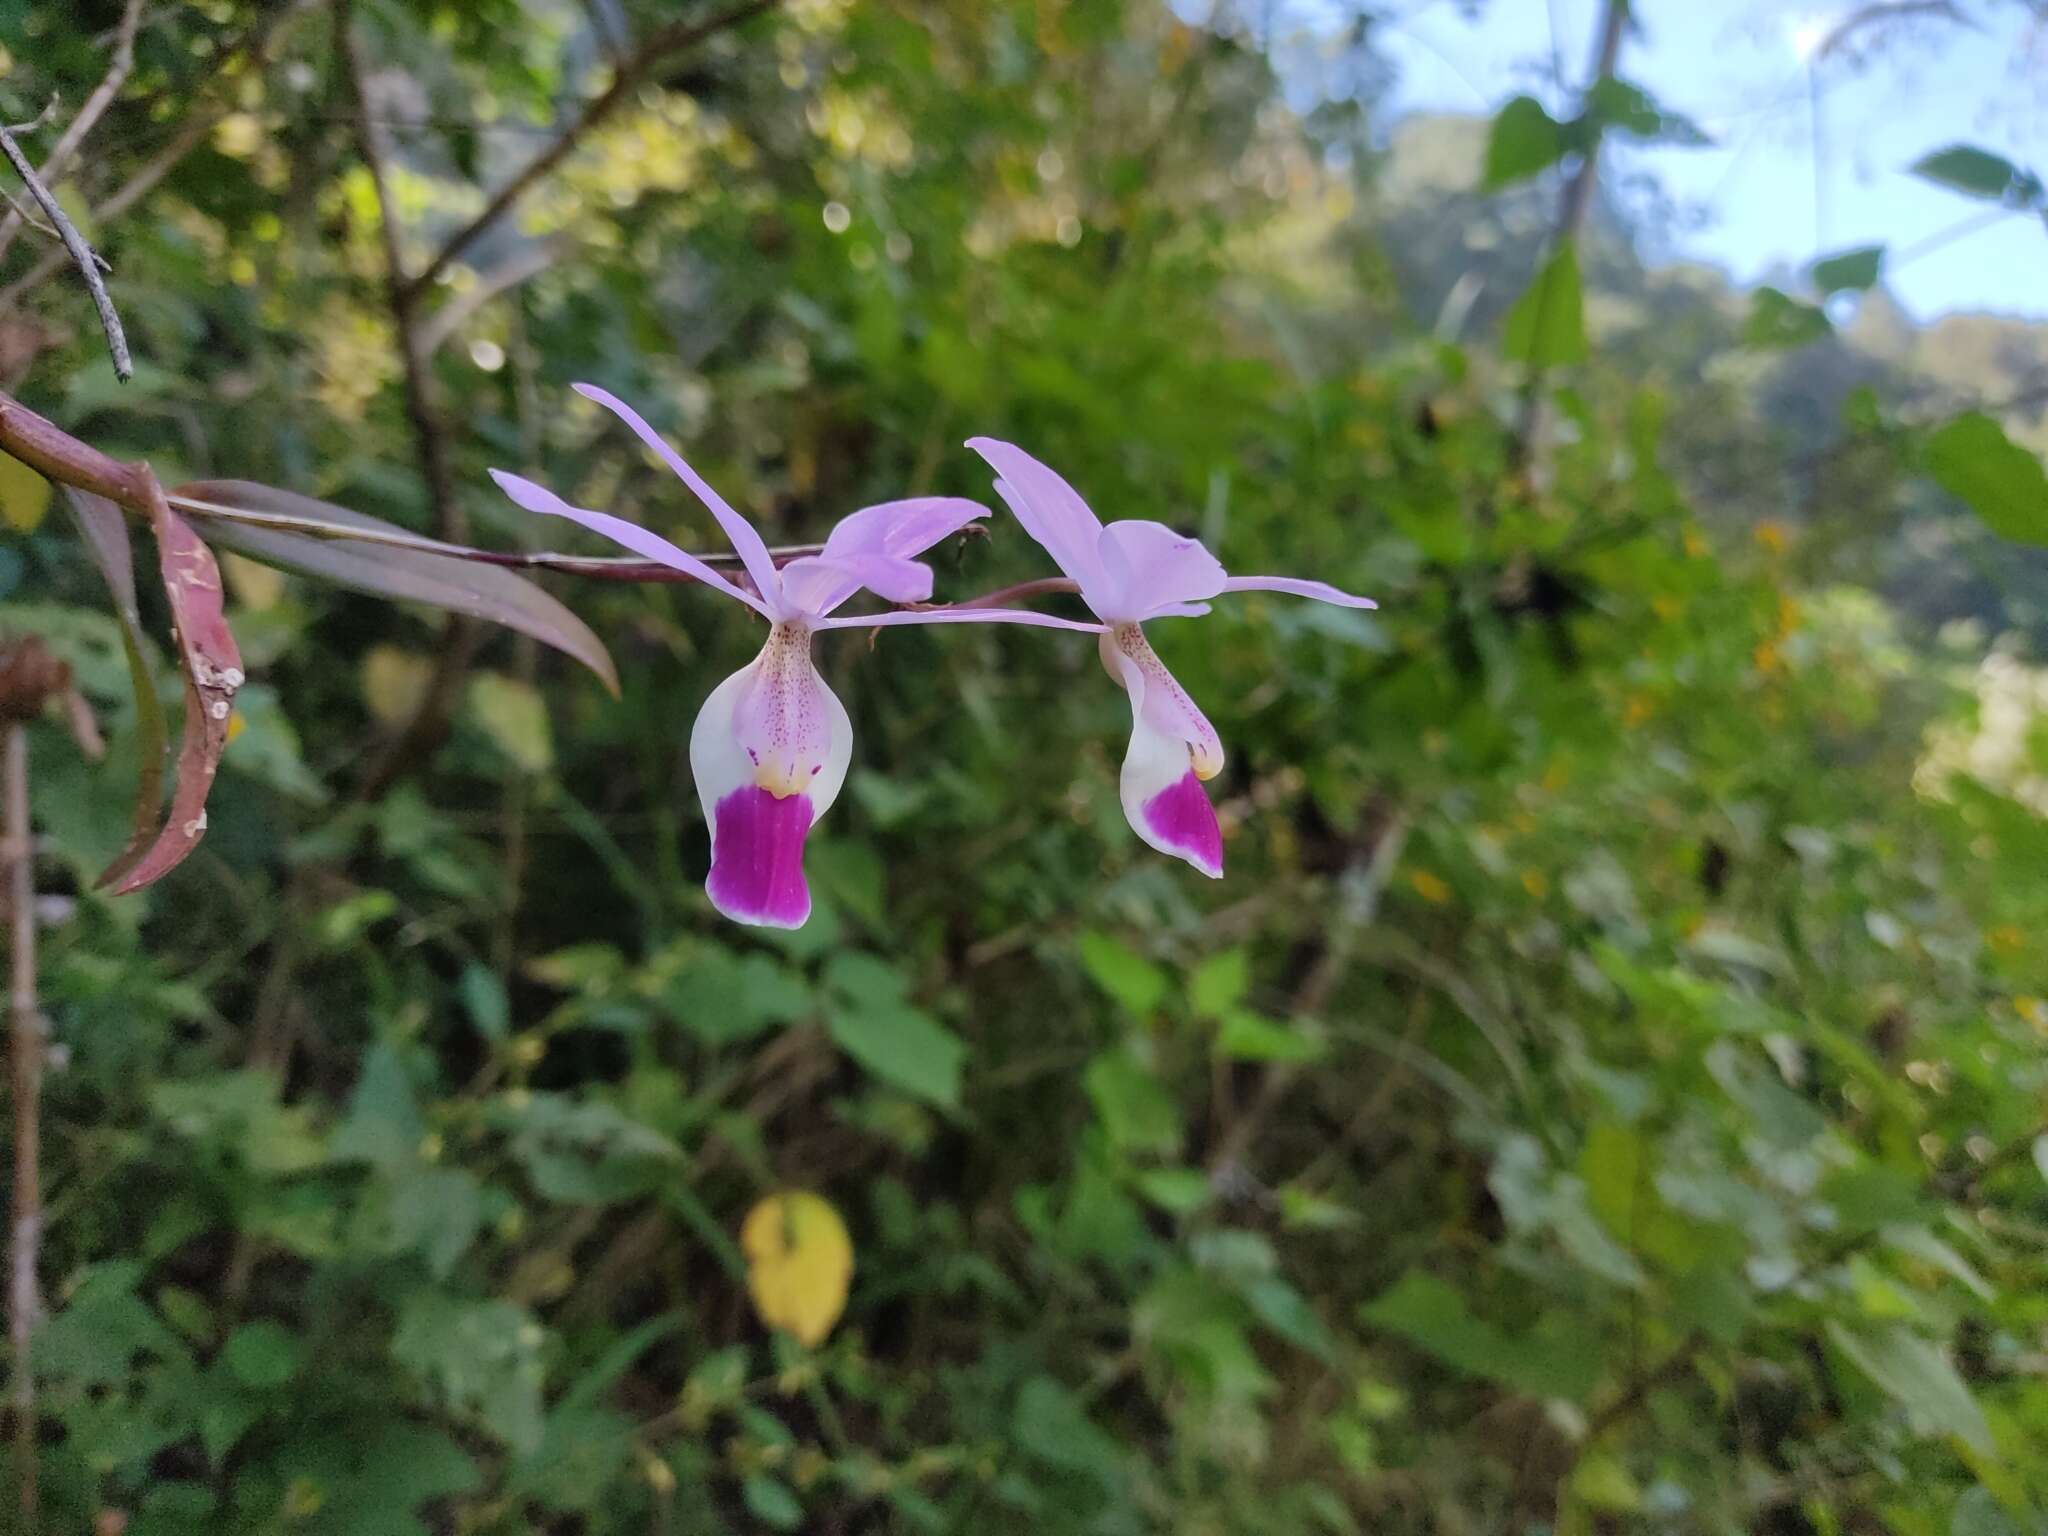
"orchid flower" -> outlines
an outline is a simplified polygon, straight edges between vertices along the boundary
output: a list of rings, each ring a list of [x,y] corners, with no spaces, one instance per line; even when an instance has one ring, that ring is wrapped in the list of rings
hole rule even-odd
[[[834,611],[863,587],[893,603],[918,603],[932,596],[932,571],[915,557],[986,511],[979,503],[951,497],[911,498],[856,510],[835,526],[819,554],[797,558],[778,568],[759,532],[700,477],[632,408],[597,387],[579,383],[576,391],[617,415],[706,504],[739,557],[749,585],[741,584],[666,539],[614,515],[572,506],[539,484],[499,470],[490,471],[499,488],[525,510],[567,518],[648,559],[674,568],[753,609],[772,626],[760,656],[714,689],[696,717],[690,740],[690,764],[713,847],[706,889],[717,910],[741,923],[790,928],[802,926],[812,905],[801,862],[807,833],[838,797],[851,761],[852,731],[847,712],[811,660],[812,635],[819,630],[988,620],[1092,631],[1092,625],[1024,612],[931,610],[834,617]]]
[[[1359,609],[1378,605],[1322,582],[1288,577],[1231,577],[1201,543],[1155,521],[1129,520],[1103,525],[1073,488],[1053,470],[1011,443],[979,436],[966,443],[997,472],[995,488],[1026,529],[1076,585],[1082,598],[1101,620],[1098,647],[1105,670],[1129,695],[1134,727],[1119,779],[1125,815],[1142,841],[1218,879],[1222,873],[1222,831],[1202,783],[1220,772],[1225,761],[1221,741],[1213,727],[1150,646],[1141,626],[1153,618],[1206,615],[1209,599],[1225,592],[1275,591]]]

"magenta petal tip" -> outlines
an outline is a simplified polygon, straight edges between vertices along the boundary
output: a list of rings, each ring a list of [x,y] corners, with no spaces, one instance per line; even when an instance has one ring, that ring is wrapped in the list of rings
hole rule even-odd
[[[1191,771],[1145,802],[1142,810],[1149,829],[1163,844],[1212,879],[1223,877],[1223,852],[1220,825],[1214,809],[1197,776]]]
[[[779,798],[758,786],[748,785],[725,796],[716,806],[712,864],[706,883],[706,891],[721,914],[741,923],[791,929],[801,927],[810,915],[811,901],[802,865],[806,837],[813,818],[811,802],[803,793]]]

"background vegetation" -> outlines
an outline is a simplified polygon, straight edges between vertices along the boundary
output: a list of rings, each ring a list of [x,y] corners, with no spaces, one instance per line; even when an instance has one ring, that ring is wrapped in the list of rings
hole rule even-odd
[[[567,385],[590,378],[635,401],[780,542],[897,493],[988,494],[966,435],[1011,436],[1066,472],[1102,512],[1195,530],[1235,569],[1308,572],[1380,598],[1376,616],[1252,599],[1155,639],[1225,736],[1229,879],[1212,886],[1128,835],[1114,785],[1128,714],[1083,637],[958,627],[831,641],[821,661],[857,721],[856,769],[809,859],[819,911],[794,935],[740,931],[711,914],[684,746],[698,701],[759,644],[749,616],[691,589],[548,581],[612,646],[623,699],[552,651],[230,560],[231,616],[251,678],[199,852],[144,895],[90,892],[128,832],[137,720],[103,583],[36,479],[7,471],[0,624],[42,635],[72,663],[111,749],[87,764],[57,722],[31,727],[44,1008],[52,1029],[34,1423],[46,1530],[181,1532],[1726,1532],[1999,1536],[2048,1531],[2048,720],[2039,485],[2048,344],[2019,325],[1918,334],[1873,290],[1839,334],[1819,306],[1840,267],[1751,300],[1701,271],[1644,268],[1622,212],[1596,194],[1563,263],[1557,197],[1599,132],[1683,133],[1619,75],[1575,117],[1379,125],[1371,18],[1327,37],[1312,90],[1278,77],[1256,7],[1180,16],[1148,0],[794,0],[721,14],[635,0],[213,0],[143,10],[131,73],[61,193],[112,266],[138,369],[117,386],[82,292],[30,230],[0,276],[0,385],[89,442],[175,477],[254,478],[480,545],[553,548],[483,477],[496,464],[711,548],[703,511]],[[844,1318],[815,1350],[766,1331],[749,1306],[741,1218],[780,1189],[822,1194],[849,1227],[856,1265]],[[89,95],[124,21],[118,0],[0,5],[0,120]],[[1020,529],[992,517],[989,538],[937,553],[944,596],[1044,573]],[[447,262],[450,238],[579,119],[572,147]],[[1950,169],[1959,196],[2039,202],[2024,173]]]

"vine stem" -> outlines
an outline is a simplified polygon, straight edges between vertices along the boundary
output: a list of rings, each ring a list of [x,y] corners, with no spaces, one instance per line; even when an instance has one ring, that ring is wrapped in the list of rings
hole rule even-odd
[[[9,1008],[13,1136],[12,1226],[9,1324],[13,1371],[11,1396],[20,1518],[24,1532],[35,1532],[39,1519],[37,1435],[32,1342],[39,1307],[37,1274],[43,1217],[40,1182],[39,1096],[44,1049],[44,1027],[38,1004],[32,834],[30,826],[27,732],[17,720],[6,725],[4,752],[4,826],[0,826],[0,866],[4,866],[10,933]]]

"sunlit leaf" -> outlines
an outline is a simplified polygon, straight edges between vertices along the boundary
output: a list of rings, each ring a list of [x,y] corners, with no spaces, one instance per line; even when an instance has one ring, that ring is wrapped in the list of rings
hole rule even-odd
[[[1764,286],[1755,291],[1743,331],[1743,342],[1749,346],[1770,349],[1790,349],[1803,346],[1832,334],[1833,328],[1825,313],[1816,306],[1794,299],[1777,288]]]
[[[553,743],[547,707],[539,692],[530,684],[495,673],[479,673],[470,679],[467,699],[470,716],[501,752],[522,770],[533,773],[544,772],[553,762]]]
[[[9,455],[0,452],[0,522],[20,535],[32,533],[41,525],[51,498],[51,483],[38,472]]]
[[[1826,1323],[1829,1338],[1849,1360],[1905,1409],[1916,1424],[1935,1433],[1955,1436],[1977,1453],[1990,1456],[1994,1449],[1990,1428],[1979,1405],[1940,1347],[1901,1323],[1884,1329],[1852,1329],[1832,1318]]]
[[[2038,200],[2042,192],[2041,182],[2007,159],[1975,146],[1954,145],[1923,157],[1910,168],[1912,174],[1963,195],[1986,200],[2012,199],[2021,202]]]
[[[1581,363],[1587,355],[1581,279],[1575,244],[1563,241],[1508,312],[1501,350],[1508,359],[1538,369]]]
[[[1970,413],[1945,424],[1927,442],[1925,452],[1928,471],[1941,487],[1968,505],[1993,531],[2008,539],[2048,546],[2048,473],[2038,455],[2012,442],[1998,422],[1984,413]]]
[[[1844,291],[1864,291],[1875,285],[1881,275],[1886,249],[1882,244],[1852,249],[1820,260],[1811,267],[1811,277],[1815,288],[1823,297]]]
[[[1530,96],[1518,96],[1507,103],[1493,119],[1486,152],[1483,187],[1492,192],[1537,174],[1559,160],[1567,151],[1568,143],[1564,126],[1554,119],[1540,103]]]

